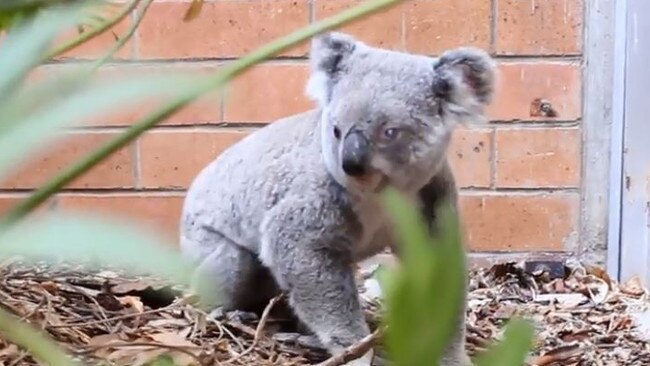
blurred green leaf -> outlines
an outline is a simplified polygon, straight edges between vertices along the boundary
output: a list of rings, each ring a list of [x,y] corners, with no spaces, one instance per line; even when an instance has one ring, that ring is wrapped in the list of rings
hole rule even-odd
[[[77,7],[64,10],[61,9],[38,16],[19,27],[11,29],[5,37],[0,48],[0,93],[0,100],[4,99],[25,77],[29,71],[41,63],[47,47],[58,32],[67,27],[73,25],[82,18],[83,13],[81,8]]]
[[[514,318],[509,322],[504,331],[504,335],[502,341],[494,345],[483,353],[479,355],[475,361],[476,366],[520,366],[524,365],[526,357],[532,346],[534,331],[533,327],[527,322],[523,320]]]
[[[61,129],[87,120],[104,112],[109,112],[117,106],[124,107],[156,97],[173,97],[184,93],[190,87],[204,81],[197,76],[177,75],[155,76],[144,76],[134,79],[97,80],[84,83],[84,74],[78,75],[74,73],[58,79],[61,94],[54,94],[52,100],[46,101],[36,110],[29,109],[33,101],[28,98],[17,99],[5,104],[0,104],[0,121],[8,121],[4,125],[0,125],[0,178],[16,167],[30,159],[32,154],[45,148],[46,144],[62,136]],[[36,90],[40,85],[32,87]],[[19,114],[27,111],[25,115]]]
[[[33,355],[35,359],[51,366],[81,366],[84,364],[74,360],[63,352],[50,337],[45,335],[29,326],[12,315],[2,308],[0,308],[0,334],[2,334],[3,339],[26,349]]]
[[[414,204],[392,189],[388,189],[384,196],[386,209],[395,222],[397,239],[402,253],[402,265],[391,277],[386,297],[387,314],[385,320],[387,324],[386,345],[396,365],[402,366],[435,364],[440,360],[454,333],[462,305],[465,276],[464,252],[460,240],[458,224],[451,210],[445,204],[437,216],[441,227],[438,238],[431,237],[421,215]]]
[[[169,356],[165,355],[166,356],[161,356],[152,362],[147,365],[149,366],[177,366],[174,362]]]
[[[74,25],[88,16],[90,8],[86,6],[70,6],[41,13],[18,27],[11,28],[5,37],[0,48],[0,93],[0,101],[6,99],[11,91],[23,81],[29,71],[39,65],[42,61],[50,43],[58,33],[66,28]]]
[[[47,7],[61,4],[72,3],[78,3],[83,1],[81,0],[2,0],[0,3],[0,13],[27,9],[32,8]],[[103,0],[97,0],[94,2],[103,2]]]
[[[0,257],[22,256],[28,261],[67,262],[82,263],[100,270],[109,266],[118,267],[133,275],[152,274],[172,281],[177,284],[192,285],[195,280],[199,290],[208,288],[206,279],[196,277],[192,267],[182,259],[178,251],[172,249],[174,245],[155,233],[154,229],[146,230],[131,221],[91,213],[75,214],[67,212],[43,213],[17,224],[0,233]],[[198,294],[206,301],[214,301],[216,295],[208,290]]]

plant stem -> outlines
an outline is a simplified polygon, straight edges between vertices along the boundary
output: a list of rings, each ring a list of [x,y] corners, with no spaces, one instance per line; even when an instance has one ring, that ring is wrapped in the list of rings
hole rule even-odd
[[[120,38],[118,40],[105,55],[98,59],[93,63],[91,67],[91,71],[94,71],[111,58],[119,49],[123,47],[126,43],[134,34],[137,28],[140,24],[153,0],[145,0],[142,4],[139,13],[138,11],[137,17],[131,25],[125,34]],[[135,3],[139,2],[139,0],[134,2]]]
[[[45,60],[49,60],[73,49],[85,42],[103,33],[114,26],[125,18],[129,13],[135,9],[140,0],[133,0],[118,13],[104,22],[88,31],[81,34],[77,37],[66,42],[50,51],[45,57]]]
[[[50,366],[81,366],[84,364],[74,361],[69,357],[51,340],[47,337],[42,335],[31,327],[16,319],[4,309],[0,309],[0,332],[6,340],[26,349],[38,360]]]
[[[270,42],[236,61],[230,63],[221,70],[159,109],[153,112],[128,128],[124,132],[84,157],[52,179],[45,185],[34,192],[26,199],[0,219],[0,229],[17,222],[59,190],[113,153],[130,143],[147,130],[179,110],[195,99],[208,92],[219,87],[244,71],[262,61],[277,54],[294,45],[330,29],[341,26],[359,18],[395,4],[403,0],[377,0],[367,2],[305,27],[288,35]]]

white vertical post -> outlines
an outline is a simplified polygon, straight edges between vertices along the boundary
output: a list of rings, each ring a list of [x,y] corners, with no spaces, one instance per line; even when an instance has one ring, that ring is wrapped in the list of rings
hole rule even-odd
[[[620,229],[620,280],[624,281],[635,275],[639,275],[646,284],[650,284],[650,94],[648,90],[650,83],[650,0],[626,0],[625,40],[626,39],[625,53],[624,72],[624,100],[622,113],[623,119],[622,177],[619,182],[621,202]]]
[[[608,230],[607,249],[607,269],[611,277],[620,280],[621,268],[621,230],[623,167],[623,142],[625,118],[624,112],[625,102],[625,76],[627,33],[627,0],[616,1],[614,41],[614,69],[612,93],[612,117],[610,151],[610,165]]]

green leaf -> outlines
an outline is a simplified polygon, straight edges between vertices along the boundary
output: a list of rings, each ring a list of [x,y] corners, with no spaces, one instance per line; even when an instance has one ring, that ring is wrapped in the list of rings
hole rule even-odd
[[[170,356],[165,355],[157,358],[152,362],[147,366],[177,366],[171,358]]]
[[[187,285],[198,284],[199,296],[207,301],[214,301],[216,294],[204,290],[209,282],[205,278],[197,277],[190,265],[183,260],[172,244],[155,233],[154,229],[146,230],[129,221],[92,213],[75,214],[60,211],[55,213],[41,214],[17,224],[0,233],[0,257],[22,256],[29,261],[68,262],[81,263],[101,269],[111,266],[118,267],[133,275],[151,274],[170,280],[177,284]]]
[[[88,15],[89,7],[76,5],[64,7],[60,9],[43,12],[25,22],[21,22],[19,27],[11,28],[5,37],[0,48],[0,93],[0,101],[7,98],[8,93],[23,81],[28,72],[41,63],[47,51],[47,47],[57,34],[66,28],[74,25],[83,19]]]
[[[392,359],[399,366],[436,364],[441,358],[446,348],[451,340],[463,308],[462,304],[465,286],[465,268],[463,248],[461,244],[458,224],[448,205],[437,215],[441,228],[438,238],[431,237],[419,211],[396,191],[389,189],[385,192],[385,206],[395,223],[395,230],[402,254],[402,264],[391,278],[386,296],[387,314],[385,320],[387,326],[386,343]]]
[[[70,2],[70,0],[2,0],[0,3],[0,12],[8,12],[22,10],[32,8],[50,6],[66,2]]]
[[[475,361],[476,366],[520,366],[524,365],[526,357],[532,346],[532,342],[534,334],[534,329],[529,323],[523,320],[515,318],[511,320],[505,328],[503,340],[490,348],[478,357]]]
[[[16,167],[30,159],[32,154],[44,149],[47,143],[61,137],[62,128],[79,123],[99,114],[147,100],[153,97],[171,97],[184,93],[187,88],[203,81],[197,76],[172,75],[166,76],[142,76],[136,79],[124,80],[120,79],[116,80],[89,81],[83,85],[83,78],[74,75],[59,79],[60,94],[56,93],[51,102],[46,102],[35,111],[30,108],[32,101],[27,98],[15,100],[5,105],[0,105],[0,121],[4,121],[5,125],[0,125],[0,178]],[[12,121],[10,126],[7,121]],[[25,116],[25,112],[31,112]]]
[[[17,319],[5,310],[0,307],[0,333],[5,340],[24,348],[36,359],[47,365],[54,366],[81,366],[84,364],[74,361],[61,349],[56,344],[52,339]]]

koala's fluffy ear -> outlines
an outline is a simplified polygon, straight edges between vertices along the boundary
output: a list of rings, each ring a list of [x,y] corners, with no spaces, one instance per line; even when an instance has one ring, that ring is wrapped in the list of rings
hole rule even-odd
[[[496,64],[487,52],[480,49],[468,47],[463,47],[445,52],[436,61],[433,67],[436,74],[433,85],[434,95],[447,102],[444,107],[448,112],[457,114],[460,118],[469,117],[475,117],[482,113],[484,106],[491,102],[494,92],[497,74]]]
[[[308,96],[323,105],[327,105],[331,99],[332,89],[340,77],[345,71],[345,64],[348,57],[354,52],[358,42],[352,37],[343,33],[333,32],[329,32],[313,38],[311,43],[310,60],[310,76],[307,86],[306,92]]]

